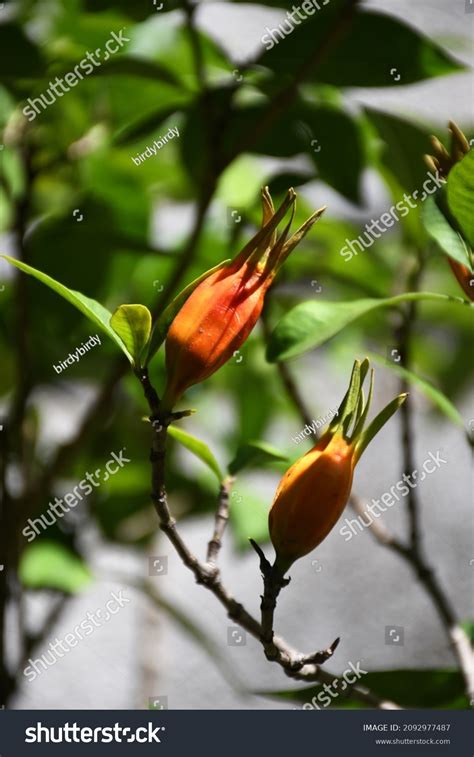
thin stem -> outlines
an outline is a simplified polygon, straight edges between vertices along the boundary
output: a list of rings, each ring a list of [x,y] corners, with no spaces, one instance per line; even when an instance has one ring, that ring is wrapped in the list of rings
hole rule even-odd
[[[192,552],[181,536],[168,505],[165,484],[165,467],[167,428],[173,419],[173,415],[160,416],[160,411],[156,407],[149,385],[149,378],[141,374],[140,378],[152,417],[159,422],[153,424],[152,446],[150,456],[152,472],[152,482],[151,497],[157,513],[161,529],[166,535],[176,550],[182,561],[193,573],[197,582],[209,590],[225,608],[229,618],[238,624],[261,643],[264,636],[264,628],[225,588],[214,566],[200,561]],[[296,652],[281,638],[273,636],[272,643],[275,653],[271,659],[282,667],[286,674],[293,678],[307,682],[318,681],[329,683],[335,681],[334,676],[321,669],[320,664],[330,657],[337,645],[338,640],[327,650],[306,655]],[[381,708],[398,708],[395,704],[381,700],[359,687],[354,687],[352,694],[359,700]]]
[[[411,339],[417,314],[417,302],[413,299],[407,306],[395,335],[399,352],[401,366],[406,370],[410,370],[411,360]],[[414,448],[414,432],[412,418],[412,398],[410,393],[401,408],[401,428],[404,474],[408,476],[415,470]],[[419,500],[416,488],[410,486],[407,498],[411,549],[415,555],[421,555],[421,540],[419,516]],[[416,261],[406,280],[407,288],[418,290],[422,275],[423,265],[421,253],[419,253]],[[409,383],[404,376],[400,381],[399,393],[409,393]]]
[[[474,706],[474,656],[469,638],[460,625],[449,600],[430,565],[422,555],[420,543],[418,505],[415,497],[409,506],[410,528],[410,545],[405,545],[386,529],[383,525],[373,518],[369,528],[380,544],[391,549],[406,560],[415,572],[426,592],[431,599],[447,635],[454,654],[457,660],[465,682],[466,694],[472,706]],[[285,382],[289,398],[305,423],[309,414],[302,402],[297,391],[289,390]],[[407,449],[405,438],[408,431],[404,433],[405,454],[404,465],[411,472],[414,468],[411,462],[412,450],[410,436]],[[358,514],[366,515],[361,500],[353,493],[349,502]],[[411,277],[414,285],[420,271],[416,267]],[[410,298],[414,304],[418,298],[416,291]],[[269,333],[268,324],[263,323],[268,336]],[[282,363],[277,363],[281,376]],[[402,301],[403,295],[398,300]]]
[[[208,565],[216,565],[219,552],[221,548],[223,536],[229,519],[229,511],[230,491],[233,481],[233,477],[227,477],[222,483],[220,488],[218,500],[218,505],[215,517],[214,533],[208,545],[207,558]]]
[[[190,41],[194,61],[194,65],[198,81],[202,91],[206,91],[207,87],[204,56],[203,55],[198,32],[195,25],[195,14],[197,6],[188,0],[183,0],[183,5],[186,17],[186,25]]]

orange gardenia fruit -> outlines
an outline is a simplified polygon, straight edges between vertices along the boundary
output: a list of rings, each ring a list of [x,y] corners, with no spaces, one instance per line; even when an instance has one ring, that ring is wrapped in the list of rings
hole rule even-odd
[[[267,187],[262,189],[263,215],[262,228],[233,261],[213,271],[195,288],[175,317],[165,338],[167,383],[162,403],[164,409],[171,409],[187,388],[206,379],[226,363],[243,344],[254,327],[262,311],[265,294],[283,262],[322,214],[324,208],[317,211],[287,240],[294,211],[296,195],[292,188],[276,213]],[[290,219],[281,235],[277,237],[277,227],[291,207]]]
[[[371,400],[373,388],[373,374],[372,370],[368,400],[364,402],[362,387],[369,368],[369,360],[355,361],[349,388],[337,414],[322,437],[312,449],[290,467],[279,484],[269,515],[269,532],[276,554],[275,568],[283,576],[294,561],[310,552],[322,542],[330,532],[343,512],[350,495],[355,467],[366,447],[403,402],[407,395],[401,394],[388,404],[368,426],[364,428]]]
[[[272,542],[279,557],[290,564],[300,557],[310,552],[324,540],[336,523],[345,507],[351,491],[354,468],[353,448],[342,438],[337,436],[329,440],[323,439],[310,451],[291,466],[280,482],[269,516],[269,525]]]

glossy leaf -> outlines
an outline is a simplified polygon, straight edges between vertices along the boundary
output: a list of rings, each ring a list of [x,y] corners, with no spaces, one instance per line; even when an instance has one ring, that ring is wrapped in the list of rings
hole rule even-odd
[[[460,234],[452,227],[432,196],[426,202],[423,207],[422,214],[423,223],[429,235],[435,240],[442,251],[454,260],[465,266],[472,271],[472,267],[468,249]]]
[[[277,325],[272,334],[267,349],[267,359],[271,362],[283,361],[295,357],[319,346],[338,333],[344,328],[358,318],[377,309],[387,307],[394,307],[409,301],[436,300],[447,302],[457,302],[464,304],[462,300],[434,293],[420,292],[418,293],[408,293],[384,299],[363,299],[350,302],[308,301],[298,304],[283,317]]]
[[[398,87],[460,70],[463,66],[458,63],[439,46],[417,31],[389,15],[359,10],[345,27],[344,32],[339,36],[337,45],[315,70],[318,83],[326,83],[341,87]],[[260,57],[258,63],[269,68],[277,75],[281,74],[290,76],[295,73],[304,61],[308,60],[330,31],[338,22],[344,10],[340,8],[332,9],[331,3],[300,24],[289,34]]]
[[[140,357],[150,337],[152,320],[150,311],[145,306],[138,304],[123,304],[118,307],[111,317],[110,322],[111,327],[124,343],[132,356],[136,367],[141,367]]]
[[[220,469],[219,465],[213,454],[206,443],[198,439],[189,433],[174,425],[168,428],[168,434],[190,451],[204,463],[215,475],[220,484],[225,476]]]
[[[46,274],[28,265],[6,255],[0,256],[24,272],[29,274],[47,286],[73,305],[111,338],[120,348],[125,354],[133,365],[133,357],[119,335],[111,328],[110,323],[111,313],[103,306],[98,302],[85,296],[82,293],[69,289]]]

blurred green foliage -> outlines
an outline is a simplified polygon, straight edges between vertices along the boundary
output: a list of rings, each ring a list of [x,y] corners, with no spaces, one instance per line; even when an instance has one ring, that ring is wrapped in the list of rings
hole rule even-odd
[[[368,12],[349,0],[334,0],[269,51],[262,45],[252,61],[233,60],[221,44],[197,28],[190,4],[167,1],[162,12],[134,0],[80,0],[39,2],[10,2],[8,21],[0,24],[0,126],[3,131],[0,231],[12,233],[11,254],[113,311],[124,302],[142,303],[155,315],[162,309],[161,286],[169,301],[184,285],[238,251],[259,224],[258,186],[267,182],[279,201],[290,184],[301,190],[295,226],[313,210],[303,196],[306,185],[315,181],[337,193],[354,215],[364,213],[363,181],[368,171],[377,176],[389,206],[420,187],[428,172],[422,156],[430,151],[431,125],[372,109],[349,106],[347,87],[402,87],[390,72],[395,64],[404,73],[402,85],[447,76],[463,68],[440,46],[404,23],[382,13]],[[434,234],[418,206],[392,230],[347,264],[338,251],[364,227],[330,209],[287,261],[276,283],[267,312],[272,327],[295,305],[315,316],[317,336],[307,346],[320,344],[329,365],[341,369],[341,348],[357,345],[383,353],[391,338],[391,311],[358,307],[356,300],[390,298],[407,289],[404,277],[419,255],[424,262],[420,289],[459,298],[463,295],[444,258],[460,240],[444,229]],[[291,451],[290,439],[273,439],[269,431],[276,416],[289,417],[291,408],[274,367],[266,361],[264,331],[258,328],[245,345],[242,365],[231,361],[204,385],[192,388],[184,406],[199,408],[199,421],[182,426],[209,442],[209,447],[178,430],[171,445],[169,485],[181,519],[214,510],[217,488],[214,474],[230,465],[233,474],[255,459],[253,443],[260,444],[258,462]],[[105,342],[59,377],[52,368],[88,336],[92,325],[52,291],[25,276],[21,292],[5,262],[0,259],[0,277],[6,288],[0,294],[0,395],[6,404],[18,386],[19,298],[27,299],[28,396],[41,386],[66,397],[70,386],[81,383],[98,391],[112,373],[125,374],[117,346]],[[139,385],[130,378],[114,386],[82,441],[57,472],[63,479],[78,480],[113,450],[126,446],[132,462],[89,498],[88,511],[107,539],[146,547],[157,528],[149,500],[147,453],[150,427],[141,420],[146,410]],[[422,303],[412,345],[414,374],[425,377],[455,405],[473,377],[471,316],[462,305],[437,301]],[[70,536],[76,525],[60,525],[23,552],[20,574],[26,587],[49,586],[65,592],[78,588],[88,576],[87,568],[79,567]],[[374,691],[412,706],[459,701],[459,680],[454,673],[419,672],[418,697],[404,696],[413,686],[413,672],[398,671],[389,688],[381,672],[372,674]],[[125,46],[29,122],[23,113],[28,98],[38,98],[57,76],[62,76],[123,28],[129,40]],[[243,547],[249,535],[264,541],[267,504],[248,491],[243,470],[232,517],[236,543]],[[458,166],[448,202],[465,238],[472,244],[472,157]],[[29,485],[34,489],[54,455],[39,444],[39,424],[31,423]],[[138,166],[131,160],[171,127],[178,127],[180,136]],[[162,353],[151,362],[151,378],[160,391],[165,381]],[[40,493],[35,512],[42,512],[58,486],[57,476]],[[190,448],[212,469],[188,467]],[[203,220],[190,247],[191,225],[200,208]],[[441,340],[450,346],[443,357],[436,346]],[[321,335],[321,311],[329,332]],[[311,287],[315,281],[324,283],[320,294]],[[308,325],[299,319],[297,326],[306,333]],[[336,329],[342,307],[348,311]],[[278,9],[279,1],[260,3]],[[314,417],[325,410],[313,404]],[[437,698],[427,696],[436,685]],[[35,414],[28,406],[26,420]]]

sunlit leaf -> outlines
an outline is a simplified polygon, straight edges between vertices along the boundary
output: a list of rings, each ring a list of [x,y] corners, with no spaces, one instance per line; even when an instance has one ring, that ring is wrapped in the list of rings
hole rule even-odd
[[[110,323],[111,313],[106,308],[96,301],[87,297],[79,292],[69,289],[46,274],[30,266],[7,255],[3,255],[2,257],[9,261],[10,263],[24,272],[31,275],[47,286],[73,305],[108,335],[120,348],[125,354],[133,365],[133,357],[122,340],[115,331],[111,328]]]
[[[218,463],[213,454],[205,442],[198,439],[189,433],[173,425],[168,428],[168,433],[181,444],[190,451],[204,463],[215,475],[219,482],[223,481],[224,475],[220,468]]]
[[[123,341],[134,360],[135,366],[140,367],[140,357],[150,337],[152,320],[150,311],[145,306],[138,304],[123,304],[118,307],[110,318],[110,325],[115,332]]]
[[[394,297],[380,299],[363,299],[350,302],[310,301],[300,303],[286,314],[277,325],[271,336],[267,350],[267,359],[271,362],[275,362],[290,359],[321,345],[359,317],[380,308],[393,307],[408,301],[437,300],[447,302],[457,302],[464,304],[462,300],[434,293],[419,292],[402,294]]]

